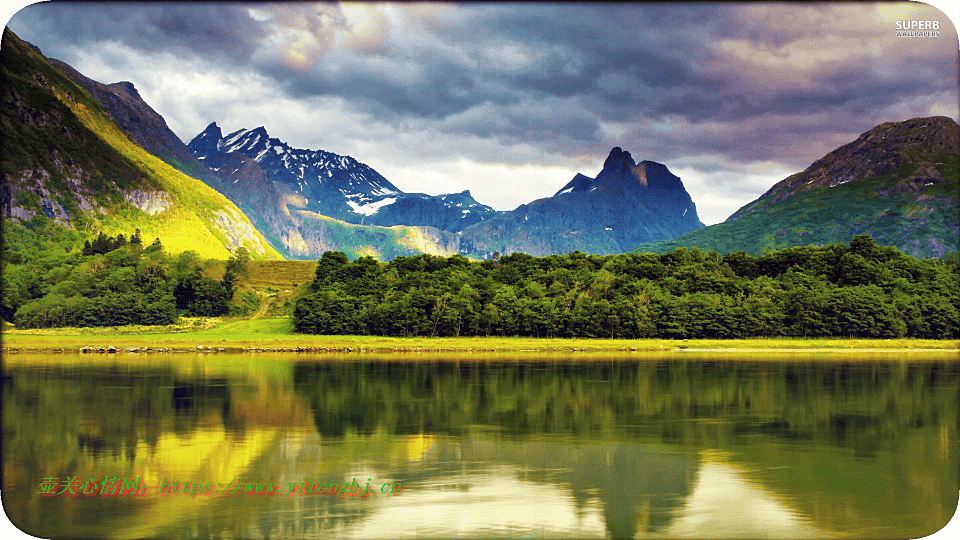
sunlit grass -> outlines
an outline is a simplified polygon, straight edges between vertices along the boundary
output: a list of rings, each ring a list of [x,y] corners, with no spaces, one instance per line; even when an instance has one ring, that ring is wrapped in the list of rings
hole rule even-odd
[[[770,338],[731,340],[711,339],[671,340],[667,339],[619,339],[492,337],[408,337],[307,335],[294,333],[291,319],[286,317],[247,320],[192,319],[169,327],[115,327],[82,329],[70,328],[4,331],[4,348],[16,350],[78,349],[85,346],[141,347],[181,349],[222,348],[304,349],[370,351],[458,351],[539,352],[690,351],[710,350],[761,351],[861,351],[874,350],[897,351],[956,351],[960,361],[960,340],[902,339]]]
[[[229,243],[223,232],[213,225],[216,212],[222,212],[234,206],[225,197],[199,180],[189,177],[132,142],[112,121],[78,101],[73,100],[62,90],[54,89],[59,100],[73,111],[82,124],[98,136],[149,178],[151,184],[159,186],[172,197],[169,208],[153,216],[140,212],[124,212],[125,216],[101,216],[104,232],[108,234],[124,233],[129,234],[139,226],[142,235],[148,243],[152,238],[159,238],[167,251],[173,253],[191,250],[206,258],[226,259],[231,256],[226,247]],[[243,243],[255,258],[281,259],[280,255],[258,233],[254,233],[254,238]],[[245,224],[253,227],[241,212],[233,212]]]

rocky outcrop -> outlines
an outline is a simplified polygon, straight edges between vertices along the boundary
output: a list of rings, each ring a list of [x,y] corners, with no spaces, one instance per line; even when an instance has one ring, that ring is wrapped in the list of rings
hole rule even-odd
[[[228,245],[235,246],[241,246],[251,244],[256,245],[261,244],[263,240],[250,223],[244,219],[244,215],[234,207],[227,207],[213,212],[213,218],[211,222],[214,228],[227,239]],[[264,252],[266,246],[262,246],[258,252]]]
[[[169,196],[166,192],[158,191],[131,190],[124,192],[124,197],[127,202],[144,212],[150,215],[155,215],[167,210],[171,207],[171,201]]]

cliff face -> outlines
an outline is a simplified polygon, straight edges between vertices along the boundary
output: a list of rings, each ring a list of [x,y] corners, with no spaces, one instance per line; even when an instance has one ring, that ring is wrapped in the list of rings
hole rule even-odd
[[[635,162],[629,153],[616,146],[609,154],[600,173],[594,179],[579,173],[552,197],[538,200],[463,230],[461,252],[478,257],[490,257],[495,251],[504,254],[520,252],[538,256],[583,251],[589,253],[607,254],[630,251],[640,243],[671,239],[702,227],[695,206],[680,180],[663,165],[652,161]]]

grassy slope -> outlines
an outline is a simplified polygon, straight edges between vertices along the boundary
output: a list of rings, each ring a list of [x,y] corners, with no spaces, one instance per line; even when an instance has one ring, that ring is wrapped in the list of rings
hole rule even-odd
[[[298,210],[297,215],[302,223],[301,227],[304,231],[319,230],[329,245],[336,246],[334,250],[343,252],[351,259],[363,256],[370,256],[382,261],[387,261],[399,256],[408,256],[423,253],[434,255],[449,256],[457,253],[445,249],[427,235],[421,227],[396,225],[388,227],[352,224],[308,211]],[[291,230],[291,234],[299,234],[299,231]],[[313,255],[314,260],[320,255]]]
[[[912,173],[916,166],[908,165],[888,176],[851,182],[830,188],[822,187],[799,193],[779,203],[759,199],[747,205],[751,212],[735,220],[710,226],[669,241],[642,244],[634,251],[641,252],[667,253],[683,246],[717,251],[722,254],[743,250],[757,255],[788,247],[814,244],[823,245],[839,242],[847,243],[858,234],[870,234],[878,244],[896,246],[905,252],[924,257],[931,256],[930,238],[934,237],[954,251],[960,240],[957,231],[957,197],[960,156],[954,155],[927,156],[931,161],[942,162],[938,167],[943,177],[954,181],[922,187],[919,194],[890,188]]]
[[[88,92],[71,81],[7,30],[4,35],[5,60],[10,62],[8,81],[24,94],[44,94],[27,86],[33,83],[25,77],[25,73],[38,73],[49,84],[59,104],[60,116],[64,106],[83,128],[71,130],[70,137],[82,140],[94,137],[98,140],[92,142],[85,169],[93,178],[98,190],[95,200],[108,211],[105,215],[89,212],[80,221],[94,236],[99,229],[110,235],[121,233],[128,235],[138,227],[146,241],[159,237],[168,252],[196,251],[203,257],[226,259],[231,255],[227,248],[230,243],[223,232],[213,225],[216,213],[226,213],[252,229],[248,219],[231,202],[201,181],[188,176],[133,143],[108,116]],[[130,189],[130,175],[138,177],[139,188],[152,191],[158,189],[170,194],[171,204],[169,209],[152,216],[125,202],[116,191],[120,188]],[[4,151],[4,169],[14,173],[30,169],[39,164],[48,170],[54,168],[32,155],[40,151],[35,146],[55,143],[42,140],[51,136],[37,131],[35,144],[18,144],[17,152]],[[243,242],[254,258],[280,259],[280,255],[254,230],[252,236]],[[61,182],[54,182],[46,187],[53,190],[55,198],[76,216],[79,211],[75,203],[70,204],[69,188]],[[118,175],[110,169],[120,169],[128,178],[121,185],[117,183]],[[56,181],[60,171],[49,171]],[[6,132],[17,127],[4,125]],[[68,150],[63,153],[68,156],[76,153]]]
[[[105,231],[128,232],[139,227],[145,239],[160,237],[167,251],[173,253],[189,250],[197,251],[203,257],[225,259],[231,255],[226,247],[229,243],[223,233],[210,223],[214,212],[227,212],[236,216],[244,223],[251,226],[248,219],[226,198],[202,182],[182,173],[129,140],[116,124],[102,113],[79,103],[72,103],[58,91],[58,97],[69,107],[85,126],[100,137],[142,171],[164,191],[174,196],[174,203],[168,210],[152,216],[133,208],[128,208],[117,213],[99,218]],[[244,243],[256,258],[280,258],[279,254],[257,232],[256,237],[253,241]]]

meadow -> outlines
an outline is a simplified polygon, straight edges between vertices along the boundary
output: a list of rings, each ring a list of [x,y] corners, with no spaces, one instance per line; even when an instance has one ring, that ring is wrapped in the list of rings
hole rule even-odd
[[[253,319],[185,318],[178,325],[35,329],[24,330],[4,329],[3,352],[76,351],[85,348],[150,349],[156,351],[234,351],[238,350],[340,352],[576,352],[744,350],[748,351],[792,351],[799,352],[822,351],[960,351],[960,340],[908,339],[779,338],[741,339],[624,339],[496,337],[411,337],[310,335],[295,333],[289,316]]]

